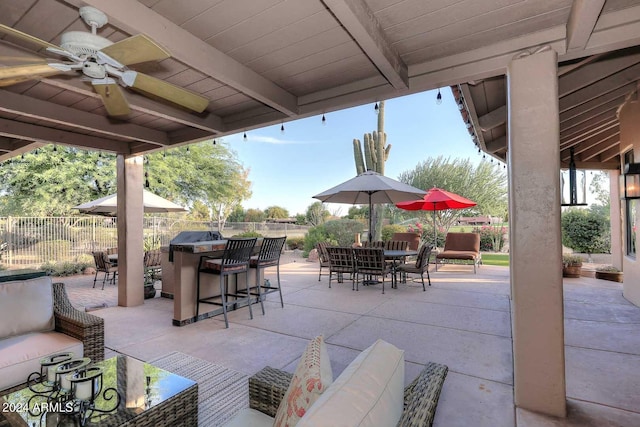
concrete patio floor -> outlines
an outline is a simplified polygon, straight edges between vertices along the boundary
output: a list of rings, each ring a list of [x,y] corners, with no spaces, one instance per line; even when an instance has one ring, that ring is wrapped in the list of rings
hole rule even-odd
[[[447,266],[431,273],[432,285],[425,293],[419,283],[401,284],[382,295],[380,286],[361,287],[359,292],[352,291],[350,282],[335,284],[329,290],[327,275],[318,282],[318,265],[299,259],[280,266],[285,307],[281,308],[277,295],[270,295],[265,305],[266,315],[262,315],[258,306],[254,306],[254,319],[250,321],[247,307],[229,314],[230,328],[225,330],[222,315],[183,327],[172,327],[173,301],[157,297],[138,307],[117,307],[116,287],[108,284],[103,291],[92,287],[93,276],[65,278],[70,299],[78,308],[105,304],[109,307],[92,312],[105,319],[107,357],[122,353],[147,361],[173,351],[180,351],[251,375],[266,365],[293,371],[309,339],[322,333],[328,345],[334,376],[338,376],[357,354],[380,337],[405,351],[407,383],[416,376],[426,362],[432,361],[448,365],[449,371],[438,405],[434,426],[521,427],[544,426],[640,426],[640,309],[622,298],[622,284],[589,278],[565,279],[565,348],[569,418],[556,419],[513,407],[513,372],[508,268],[483,265],[475,275],[470,266]],[[276,276],[268,269],[267,276],[272,282]]]

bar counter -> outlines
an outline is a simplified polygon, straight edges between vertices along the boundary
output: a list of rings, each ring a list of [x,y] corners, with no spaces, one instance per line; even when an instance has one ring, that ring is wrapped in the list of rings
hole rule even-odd
[[[168,247],[162,248],[162,296],[174,299],[173,326],[183,326],[195,322],[198,265],[202,255],[212,256],[218,258],[223,256],[226,240],[215,240],[190,243],[181,243],[172,245],[173,252],[172,257],[174,261],[169,261],[170,256]],[[220,276],[212,274],[202,273],[201,278],[201,296],[209,296],[220,295]],[[222,307],[208,304],[200,304],[199,320],[214,316],[222,313]],[[229,275],[228,280],[230,293],[234,293],[236,289],[236,275]],[[256,269],[249,269],[249,285],[254,286],[256,282]],[[244,273],[238,275],[237,279],[241,290],[246,287]],[[254,252],[255,255],[259,250],[262,239],[258,239]]]

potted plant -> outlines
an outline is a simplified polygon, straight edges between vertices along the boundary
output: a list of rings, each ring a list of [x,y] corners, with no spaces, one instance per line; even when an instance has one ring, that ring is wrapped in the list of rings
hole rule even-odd
[[[600,266],[596,268],[595,277],[598,279],[608,280],[616,282],[623,282],[623,272],[617,268],[611,265],[603,265],[605,266]]]
[[[583,261],[581,257],[577,255],[567,254],[563,254],[563,277],[576,278],[581,276],[581,269]]]

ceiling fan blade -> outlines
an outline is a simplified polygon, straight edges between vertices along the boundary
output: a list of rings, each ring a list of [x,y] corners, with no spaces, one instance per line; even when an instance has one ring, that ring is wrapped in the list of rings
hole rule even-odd
[[[148,37],[142,34],[139,34],[115,43],[100,50],[122,64],[127,65],[150,61],[155,61],[165,59],[170,57],[170,53],[161,47]]]
[[[131,110],[127,101],[119,85],[112,80],[112,83],[92,82],[94,89],[101,97],[108,114],[111,116],[121,116],[129,114]]]
[[[21,31],[7,26],[3,24],[0,24],[0,32],[17,38],[24,41],[37,45],[44,48],[50,48],[48,47],[59,49],[59,47],[29,34],[25,33]]]
[[[132,71],[124,71],[122,79],[126,85],[160,98],[162,98],[197,112],[202,112],[209,104],[210,100],[202,96],[181,88],[177,86],[145,74]]]
[[[0,67],[0,80],[21,78],[21,81],[38,78],[40,77],[57,74],[64,72],[66,71],[46,63],[42,63],[40,64],[35,64],[5,67]]]

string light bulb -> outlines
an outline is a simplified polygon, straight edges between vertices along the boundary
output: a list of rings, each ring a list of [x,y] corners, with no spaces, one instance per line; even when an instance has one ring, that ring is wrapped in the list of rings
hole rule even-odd
[[[284,134],[285,132],[284,124],[281,124],[281,126],[280,130],[281,134]]]
[[[374,110],[377,115],[379,112],[379,106],[377,101],[376,101],[374,106]]]
[[[214,147],[217,143],[215,138],[213,141],[213,142]]]
[[[326,125],[326,118],[324,113],[322,116],[321,122],[323,126]]]
[[[436,104],[439,105],[442,103],[442,96],[439,88],[438,91],[436,98]]]
[[[249,140],[248,139],[246,132],[244,132],[243,139],[245,141]]]

